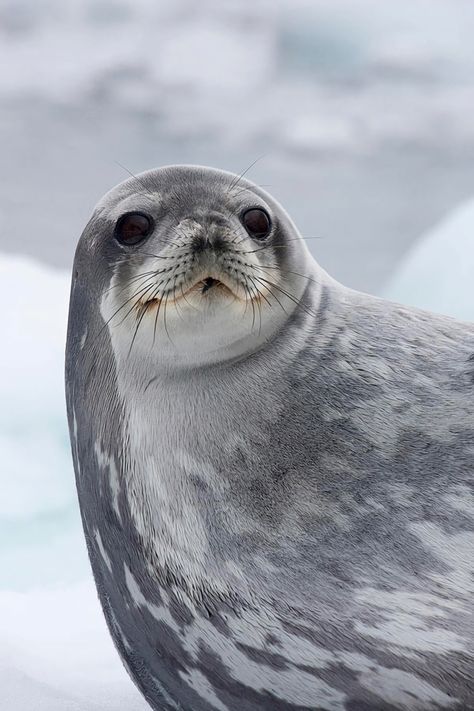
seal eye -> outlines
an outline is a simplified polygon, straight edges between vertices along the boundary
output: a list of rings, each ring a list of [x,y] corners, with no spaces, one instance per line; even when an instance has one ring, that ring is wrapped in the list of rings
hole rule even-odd
[[[142,241],[151,233],[153,226],[152,219],[143,213],[135,212],[131,212],[121,216],[117,222],[114,233],[115,237],[119,243],[129,246],[135,245]]]
[[[251,237],[255,239],[263,239],[267,237],[271,228],[271,223],[268,215],[262,208],[253,208],[248,210],[243,214],[242,219],[244,226]]]

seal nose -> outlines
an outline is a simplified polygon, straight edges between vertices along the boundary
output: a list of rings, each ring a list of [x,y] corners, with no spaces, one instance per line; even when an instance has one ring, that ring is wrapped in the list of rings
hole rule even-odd
[[[222,252],[225,246],[225,242],[222,236],[219,232],[213,233],[207,232],[204,234],[197,235],[193,238],[192,247],[194,253],[199,253],[208,250],[212,250],[215,252]]]

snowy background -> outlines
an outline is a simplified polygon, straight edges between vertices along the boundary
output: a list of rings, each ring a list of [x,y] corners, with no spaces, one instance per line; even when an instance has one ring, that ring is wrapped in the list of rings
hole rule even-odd
[[[474,319],[474,4],[469,0],[356,0],[202,0],[198,3],[169,0],[0,0],[0,123],[1,133],[0,194],[0,333],[0,709],[8,711],[145,711],[145,706],[119,662],[106,631],[95,595],[80,527],[66,427],[63,388],[63,357],[70,270],[75,244],[96,200],[110,187],[134,172],[172,162],[199,162],[240,172],[258,158],[248,177],[268,187],[293,216],[319,262],[337,278],[350,286],[467,319]]]

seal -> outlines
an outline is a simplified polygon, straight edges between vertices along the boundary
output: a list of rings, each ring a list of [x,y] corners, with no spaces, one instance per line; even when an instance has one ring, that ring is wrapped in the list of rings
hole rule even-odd
[[[474,427],[474,325],[413,309],[344,288],[318,267],[288,215],[272,197],[243,177],[199,166],[171,166],[143,173],[114,188],[99,203],[80,240],[74,263],[67,344],[66,387],[71,440],[83,526],[98,592],[113,639],[130,674],[154,710],[239,711],[322,709],[326,711],[473,709]]]

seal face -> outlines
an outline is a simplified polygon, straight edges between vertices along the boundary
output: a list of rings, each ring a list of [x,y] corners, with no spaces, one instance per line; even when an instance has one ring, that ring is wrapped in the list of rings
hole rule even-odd
[[[474,708],[473,672],[474,498],[472,489],[474,441],[474,326],[401,306],[346,289],[332,279],[315,263],[290,219],[274,199],[244,178],[207,168],[177,165],[144,173],[121,184],[102,198],[82,236],[75,257],[67,346],[66,389],[72,447],[82,519],[95,580],[111,634],[127,668],[153,709],[204,711],[323,709],[331,711]]]

